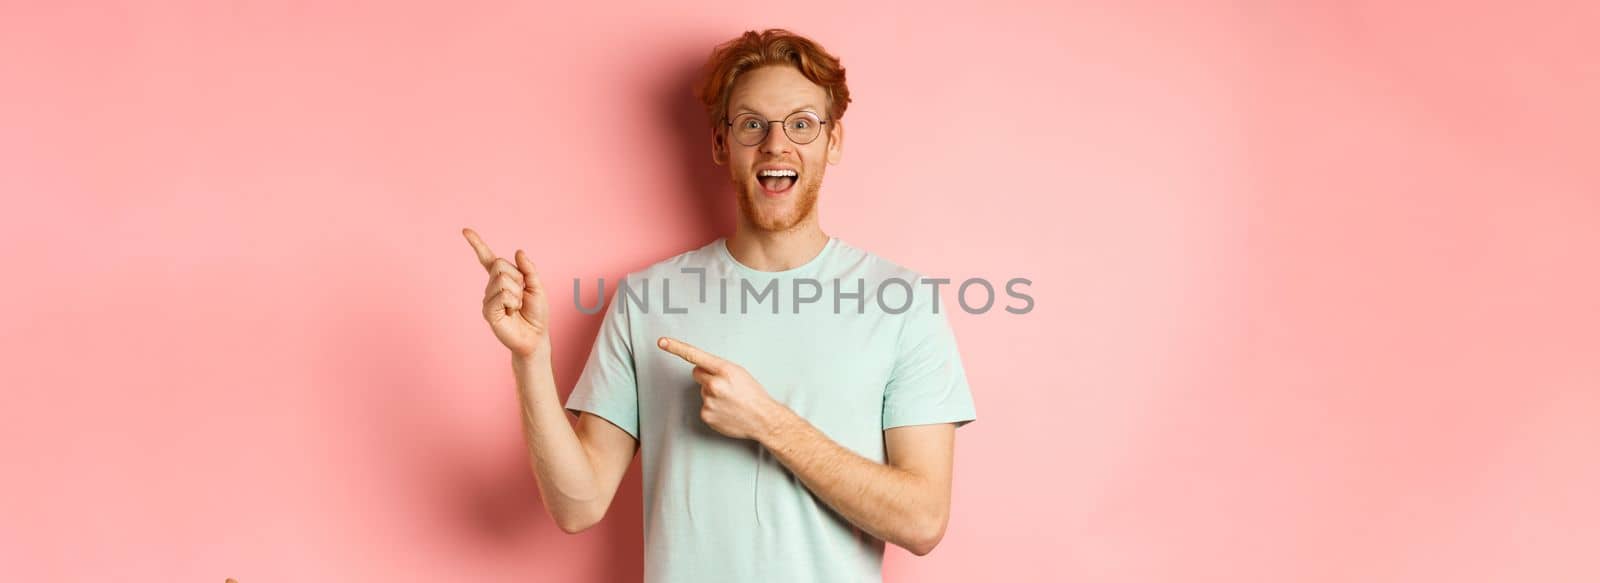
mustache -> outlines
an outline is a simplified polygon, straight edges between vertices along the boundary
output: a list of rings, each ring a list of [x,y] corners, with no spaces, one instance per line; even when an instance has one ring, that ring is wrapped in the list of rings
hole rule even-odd
[[[752,163],[751,170],[764,165],[782,165],[795,167],[798,171],[802,166],[799,162],[787,160],[760,160]]]

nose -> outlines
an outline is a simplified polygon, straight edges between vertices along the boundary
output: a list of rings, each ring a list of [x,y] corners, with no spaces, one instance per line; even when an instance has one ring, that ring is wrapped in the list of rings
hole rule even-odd
[[[794,146],[793,142],[790,140],[782,126],[774,124],[769,126],[767,134],[759,146],[761,152],[768,154],[781,154],[789,152]]]

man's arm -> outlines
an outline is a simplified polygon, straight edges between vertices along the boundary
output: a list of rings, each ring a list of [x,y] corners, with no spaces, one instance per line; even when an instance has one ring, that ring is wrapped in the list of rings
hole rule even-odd
[[[690,374],[701,386],[702,405],[700,417],[708,426],[728,437],[756,440],[769,450],[817,496],[856,526],[885,541],[898,545],[920,556],[932,551],[943,535],[948,519],[955,430],[954,422],[892,427],[884,432],[887,465],[871,461],[837,444],[786,406],[772,398],[745,368],[680,340],[661,337],[656,346],[696,366]]]
[[[955,424],[945,423],[896,427],[884,431],[887,464],[871,461],[829,439],[826,435],[782,404],[774,406],[768,429],[755,438],[804,483],[810,491],[856,526],[881,539],[900,546],[919,556],[929,554],[942,538],[948,523],[953,462]]]
[[[513,369],[517,381],[523,432],[531,466],[546,509],[564,532],[578,533],[594,525],[604,516],[637,449],[637,441],[625,431],[595,415],[581,414],[575,431],[560,403],[553,376],[548,345],[527,357],[513,356]]]
[[[497,256],[474,230],[466,227],[461,231],[489,276],[483,303],[483,315],[499,341],[510,350],[519,398],[522,425],[529,458],[546,509],[565,532],[574,533],[588,528],[603,516],[636,450],[636,440],[626,431],[592,415],[580,415],[577,430],[572,427],[559,401],[552,370],[547,297],[531,259],[520,248],[514,255],[515,262]]]

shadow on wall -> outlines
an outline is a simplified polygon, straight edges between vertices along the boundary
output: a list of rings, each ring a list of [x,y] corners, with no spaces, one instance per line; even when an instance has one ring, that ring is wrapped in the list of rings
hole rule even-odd
[[[662,119],[672,120],[671,127],[662,128],[664,132],[659,141],[680,156],[674,167],[679,171],[680,194],[685,202],[684,211],[692,214],[696,241],[707,242],[718,236],[732,233],[737,206],[727,167],[716,165],[712,159],[712,131],[703,107],[693,94],[701,80],[702,68],[713,46],[728,39],[706,38],[698,44],[676,53],[682,56],[671,61],[677,65],[652,87],[650,93]]]
[[[635,458],[602,522],[578,536],[561,533],[542,507],[520,428],[499,438],[490,464],[470,439],[439,419],[437,405],[460,397],[448,380],[455,374],[422,369],[429,340],[425,329],[396,329],[396,322],[411,321],[399,314],[366,314],[385,323],[347,322],[342,341],[364,340],[359,346],[330,346],[354,357],[340,365],[342,386],[355,388],[340,416],[344,419],[362,419],[369,433],[359,447],[393,474],[382,481],[406,491],[400,498],[417,501],[428,509],[418,518],[426,528],[448,532],[439,534],[511,564],[526,563],[531,570],[566,561],[572,548],[602,548],[588,569],[593,581],[638,581],[643,575],[643,527],[640,458]],[[638,94],[654,96],[639,105],[672,124],[653,129],[662,149],[677,151],[677,190],[662,195],[681,197],[693,239],[702,243],[731,231],[736,207],[725,169],[711,161],[710,127],[693,91],[710,48],[723,39],[706,38],[648,55],[677,54],[672,67],[652,68],[661,75],[642,75]],[[559,336],[570,341],[555,346],[555,375],[561,400],[564,404],[586,361],[602,318],[599,314],[572,318],[574,325]],[[505,392],[493,396],[504,404],[507,420],[518,419],[508,373]],[[552,293],[552,310],[569,309],[565,297]],[[452,224],[442,239],[459,246],[461,239]],[[389,345],[376,347],[369,344],[376,328]],[[605,273],[608,281],[619,281],[623,273]],[[479,317],[468,310],[461,318]],[[660,235],[680,238],[683,232]]]

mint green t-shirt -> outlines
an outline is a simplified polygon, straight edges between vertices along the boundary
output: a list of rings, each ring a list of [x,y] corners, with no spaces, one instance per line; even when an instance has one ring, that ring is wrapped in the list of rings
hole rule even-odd
[[[642,460],[645,583],[880,582],[884,542],[855,527],[808,490],[801,481],[756,441],[724,437],[700,420],[701,396],[690,364],[655,346],[661,335],[680,339],[743,366],[779,401],[845,448],[875,462],[885,463],[883,431],[892,427],[951,422],[959,427],[975,419],[974,404],[946,313],[957,304],[940,302],[937,287],[914,272],[833,238],[805,265],[779,272],[760,272],[735,261],[722,238],[626,276],[627,289],[612,290],[590,357],[564,407],[600,416],[639,439]]]

